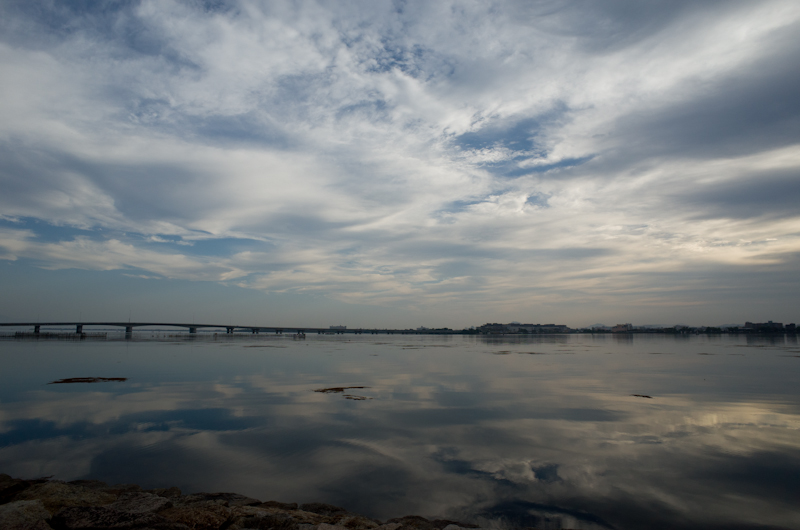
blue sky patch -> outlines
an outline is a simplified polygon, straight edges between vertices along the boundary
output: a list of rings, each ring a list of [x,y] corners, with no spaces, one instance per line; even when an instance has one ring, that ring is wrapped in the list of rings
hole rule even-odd
[[[192,255],[225,257],[244,251],[264,252],[276,248],[273,243],[255,239],[224,237],[187,240],[175,235],[129,233],[100,228],[84,229],[71,226],[60,226],[32,218],[21,218],[14,220],[0,218],[0,227],[18,230],[27,230],[33,233],[36,240],[43,243],[56,243],[83,238],[95,241],[104,241],[112,239],[138,245],[147,245],[154,250],[165,249],[181,254]]]
[[[18,230],[28,230],[34,233],[37,240],[43,242],[54,243],[66,240],[72,240],[79,237],[86,237],[94,239],[108,239],[104,235],[110,232],[101,228],[93,229],[85,229],[64,225],[55,225],[38,219],[27,217],[22,217],[12,220],[0,218],[0,227],[8,228]]]
[[[528,152],[536,149],[534,138],[536,134],[541,128],[541,121],[536,118],[526,118],[518,121],[507,127],[500,125],[491,125],[473,132],[464,133],[454,139],[455,144],[462,149],[475,150],[498,147],[504,147],[513,151],[521,151]]]

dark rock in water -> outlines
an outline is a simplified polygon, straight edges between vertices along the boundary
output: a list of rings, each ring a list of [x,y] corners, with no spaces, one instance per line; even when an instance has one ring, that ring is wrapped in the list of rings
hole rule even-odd
[[[346,390],[351,389],[365,389],[371,387],[363,386],[347,386],[345,387],[334,387],[315,389],[314,392],[323,393],[342,393]]]
[[[127,381],[127,378],[117,377],[105,378],[107,377],[77,377],[75,378],[70,378],[53,381],[47,384],[62,384],[85,383],[112,382],[122,382]]]
[[[307,503],[300,505],[300,510],[326,516],[339,515],[343,515],[348,513],[345,509],[328,504],[320,503]]]

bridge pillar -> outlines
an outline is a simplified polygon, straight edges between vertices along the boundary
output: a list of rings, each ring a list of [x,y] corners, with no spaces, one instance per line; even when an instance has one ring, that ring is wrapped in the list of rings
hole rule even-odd
[[[77,324],[76,327],[76,334],[82,334],[83,332],[83,325],[81,324]]]
[[[233,333],[234,329],[233,327],[226,327],[226,333],[231,334]]]
[[[131,334],[133,330],[133,326],[126,326],[125,329],[126,334]]]
[[[34,332],[35,334],[39,334],[40,332],[40,325],[35,325],[34,328]]]
[[[189,329],[189,333],[195,334],[197,332],[197,328],[195,327],[190,327]]]
[[[252,335],[253,334],[257,334],[259,333],[259,329],[257,328],[251,328]]]

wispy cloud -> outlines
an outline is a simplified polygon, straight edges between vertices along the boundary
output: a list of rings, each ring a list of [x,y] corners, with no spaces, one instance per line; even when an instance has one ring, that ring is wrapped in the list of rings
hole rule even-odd
[[[8,2],[1,8],[0,213],[7,222],[0,247],[2,259],[29,258],[46,268],[139,269],[147,276],[229,282],[266,291],[313,291],[348,302],[440,309],[462,301],[511,312],[545,300],[559,301],[564,316],[587,298],[598,307],[662,300],[664,304],[694,303],[687,291],[677,299],[675,289],[693,282],[693,270],[734,267],[752,282],[772,282],[763,266],[791,268],[800,250],[799,175],[800,167],[800,77],[795,70],[800,9],[795,2],[668,2],[643,5],[615,2],[596,6],[578,2],[500,2],[496,4],[355,2],[350,3],[233,1],[214,4],[145,0],[120,6]],[[45,225],[90,231],[47,243],[38,240]],[[13,230],[12,219],[33,219],[40,223]],[[729,285],[723,301],[748,297]]]

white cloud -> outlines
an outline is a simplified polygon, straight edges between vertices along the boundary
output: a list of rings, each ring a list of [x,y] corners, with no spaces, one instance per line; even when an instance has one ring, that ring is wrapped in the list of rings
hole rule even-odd
[[[775,69],[741,89],[747,71],[763,73],[777,54],[795,54],[785,35],[800,22],[800,10],[794,2],[656,8],[626,12],[567,4],[410,4],[400,13],[387,4],[262,3],[242,0],[214,12],[187,3],[146,1],[111,15],[60,10],[69,27],[58,34],[28,12],[8,10],[5,42],[1,43],[0,147],[3,151],[1,213],[5,218],[38,219],[50,224],[140,234],[141,241],[185,243],[231,237],[270,243],[271,251],[193,257],[166,245],[156,252],[120,235],[40,244],[23,231],[4,238],[4,255],[37,259],[46,267],[102,269],[134,267],[166,277],[220,281],[241,278],[241,285],[267,290],[315,290],[345,300],[382,304],[439,304],[468,299],[503,306],[543,296],[615,298],[617,288],[672,290],[653,274],[677,273],[700,264],[748,267],[783,263],[800,250],[798,215],[785,207],[778,213],[759,215],[744,191],[716,203],[711,189],[742,189],[766,171],[796,171],[799,136],[793,123],[744,118],[740,138],[753,138],[751,152],[722,153],[716,145],[730,143],[729,109],[743,109],[734,97],[751,98],[789,74]],[[671,116],[690,116],[706,100],[731,103],[702,120],[711,130],[694,141]],[[748,214],[733,215],[734,199],[750,205]],[[784,115],[796,121],[800,110],[787,100]],[[769,183],[798,194],[786,178]],[[30,35],[47,35],[34,45]]]

